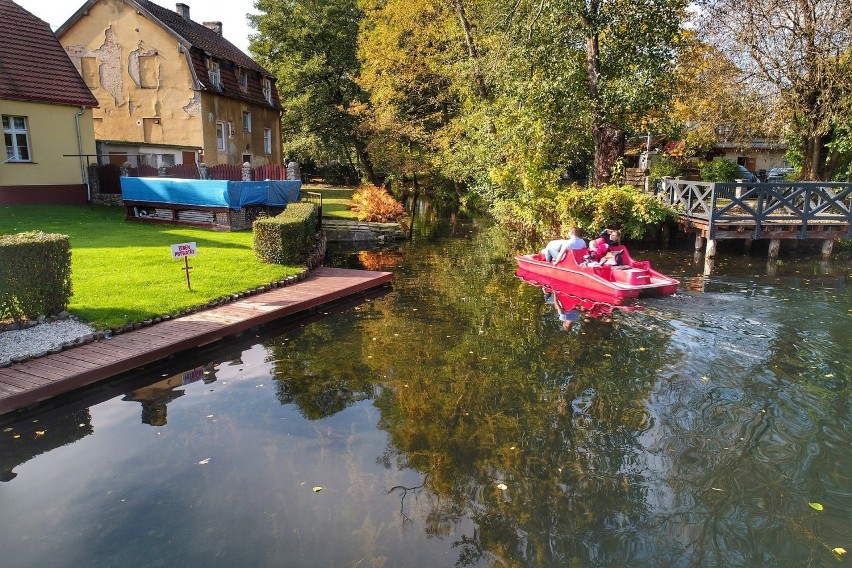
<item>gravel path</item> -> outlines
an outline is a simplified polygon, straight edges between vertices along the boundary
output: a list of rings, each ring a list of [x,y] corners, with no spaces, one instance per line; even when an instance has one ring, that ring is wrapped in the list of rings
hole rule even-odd
[[[7,364],[14,358],[34,356],[60,348],[62,344],[95,332],[95,328],[87,324],[71,319],[52,322],[47,322],[25,329],[0,332],[0,365]]]

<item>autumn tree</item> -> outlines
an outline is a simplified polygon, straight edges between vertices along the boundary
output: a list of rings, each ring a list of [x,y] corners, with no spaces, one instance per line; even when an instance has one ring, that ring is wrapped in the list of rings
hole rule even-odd
[[[841,157],[840,132],[838,125],[849,124],[849,100],[852,95],[852,60],[849,56],[852,45],[852,4],[847,0],[704,0],[700,27],[705,38],[727,54],[743,72],[742,79],[760,84],[767,94],[777,96],[780,103],[779,112],[789,127],[791,141],[802,150],[801,178],[807,180],[830,180]]]
[[[250,50],[260,63],[275,74],[284,112],[282,126],[286,149],[302,158],[312,158],[319,161],[349,163],[357,159],[363,176],[373,184],[377,181],[359,117],[352,109],[367,100],[367,95],[356,82],[360,67],[356,53],[358,32],[362,14],[353,0],[256,0],[254,6],[261,14],[248,16],[258,33],[251,37]]]

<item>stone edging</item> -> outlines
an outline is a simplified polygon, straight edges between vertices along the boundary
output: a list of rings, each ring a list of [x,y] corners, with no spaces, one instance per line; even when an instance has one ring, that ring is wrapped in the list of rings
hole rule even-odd
[[[5,361],[0,361],[0,368],[7,367],[14,363],[21,363],[78,346],[87,344],[97,341],[111,338],[116,335],[150,326],[165,321],[178,318],[233,302],[246,297],[253,296],[274,289],[280,288],[306,279],[309,272],[323,265],[327,248],[327,241],[323,233],[318,233],[310,254],[303,269],[297,274],[248,290],[235,293],[215,299],[203,305],[185,309],[177,313],[162,316],[114,328],[94,332],[64,343],[59,346],[48,351],[25,357],[18,357]],[[0,328],[0,332],[31,328],[41,323],[52,322],[67,319],[79,320],[67,312],[63,312],[56,316],[40,316],[34,320],[25,322],[21,324],[13,324]]]

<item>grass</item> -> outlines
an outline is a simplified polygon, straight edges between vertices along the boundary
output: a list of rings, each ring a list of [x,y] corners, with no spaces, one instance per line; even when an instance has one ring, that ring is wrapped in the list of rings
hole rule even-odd
[[[123,208],[96,206],[0,206],[0,235],[34,230],[69,235],[71,244],[73,294],[69,307],[71,313],[101,329],[118,327],[205,304],[217,298],[249,289],[298,273],[301,267],[264,264],[254,258],[251,231],[227,232],[125,221]],[[183,260],[172,260],[170,245],[193,241],[197,243],[197,256],[189,258],[192,291],[187,288]]]
[[[341,188],[328,186],[306,185],[301,190],[321,193],[323,197],[323,218],[357,220],[357,216],[355,212],[349,209],[349,206],[354,189]]]

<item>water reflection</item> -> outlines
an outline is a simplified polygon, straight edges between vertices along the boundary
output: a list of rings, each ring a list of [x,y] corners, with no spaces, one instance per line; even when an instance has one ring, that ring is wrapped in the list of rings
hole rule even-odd
[[[542,289],[517,279],[507,243],[493,229],[457,216],[448,224],[439,209],[420,201],[425,214],[413,227],[412,241],[378,252],[332,250],[330,264],[394,269],[393,290],[380,297],[319,314],[311,321],[276,329],[259,329],[218,347],[161,363],[43,414],[22,417],[0,436],[0,470],[13,481],[0,485],[0,545],[17,566],[218,566],[286,564],[296,566],[676,566],[833,565],[832,547],[848,545],[852,498],[848,328],[852,311],[847,268],[785,262],[767,277],[761,259],[719,257],[715,277],[701,277],[690,264],[691,250],[642,252],[684,284],[676,295],[617,305],[570,290],[547,287],[555,304],[545,303]],[[565,334],[556,305],[582,315]]]

